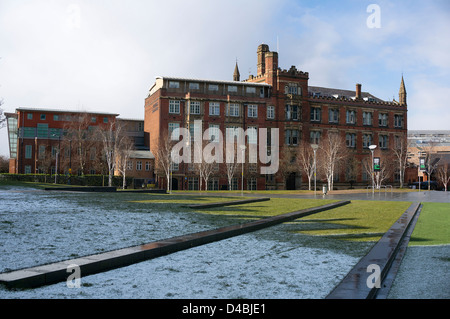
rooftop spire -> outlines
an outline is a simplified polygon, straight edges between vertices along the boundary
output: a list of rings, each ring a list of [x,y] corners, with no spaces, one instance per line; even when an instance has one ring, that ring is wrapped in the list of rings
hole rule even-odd
[[[240,81],[240,74],[239,72],[237,59],[236,58],[236,63],[234,72],[233,77],[233,81]]]
[[[402,77],[399,93],[399,101],[400,105],[406,106],[407,103],[406,98],[407,95],[405,86],[404,81],[403,74]]]

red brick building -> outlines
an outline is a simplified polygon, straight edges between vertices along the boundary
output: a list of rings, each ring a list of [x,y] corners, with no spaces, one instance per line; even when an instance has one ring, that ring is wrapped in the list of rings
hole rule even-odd
[[[245,131],[249,128],[278,128],[280,153],[285,147],[294,149],[303,140],[316,144],[330,132],[338,133],[346,143],[348,152],[358,161],[371,156],[369,145],[378,145],[374,156],[384,156],[400,140],[406,140],[407,132],[407,110],[405,85],[402,78],[399,94],[399,101],[384,101],[362,90],[360,84],[356,84],[355,90],[345,90],[308,86],[309,74],[298,70],[293,66],[288,70],[281,69],[278,65],[278,53],[269,51],[269,47],[263,43],[257,49],[257,74],[241,82],[237,63],[232,81],[221,81],[168,77],[157,77],[145,101],[144,131],[148,135],[145,140],[156,157],[159,140],[167,138],[169,132],[177,128],[188,128],[191,132],[195,120],[202,120],[202,132],[207,128],[216,128],[224,132],[227,127],[240,127]],[[259,174],[258,168],[245,164],[244,189],[298,189],[305,186],[305,178],[299,169],[294,169],[291,173],[281,172],[272,176]],[[198,175],[190,169],[188,164],[182,163],[173,168],[172,189],[197,189],[199,184]],[[221,169],[216,170],[209,189],[222,189],[227,188],[228,182]],[[370,176],[359,168],[355,183],[369,184]],[[345,173],[345,168],[341,167],[335,177],[337,183],[348,183]],[[240,170],[233,181],[233,188],[241,189]],[[160,187],[164,182],[164,178],[160,175]]]
[[[54,174],[56,170],[58,158],[58,174],[68,173],[70,169],[74,173],[93,174],[99,173],[98,161],[101,157],[101,147],[90,142],[89,149],[84,150],[88,153],[83,165],[76,159],[80,157],[80,150],[75,141],[69,141],[64,137],[64,133],[71,129],[86,132],[92,130],[96,127],[106,127],[107,124],[115,121],[118,114],[68,111],[60,110],[25,108],[16,108],[16,113],[7,113],[8,128],[10,151],[10,173],[23,174],[45,173]]]

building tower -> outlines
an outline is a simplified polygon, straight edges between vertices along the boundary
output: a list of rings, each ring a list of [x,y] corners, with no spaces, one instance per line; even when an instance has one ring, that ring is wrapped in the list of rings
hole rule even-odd
[[[265,74],[265,57],[266,53],[269,52],[269,46],[265,44],[262,44],[258,46],[257,53],[257,58],[258,56],[257,63],[257,76],[260,76]]]
[[[240,81],[240,75],[238,67],[238,64],[236,60],[236,63],[233,76],[233,81]]]
[[[400,85],[399,96],[399,102],[401,106],[406,106],[407,104],[407,95],[404,82],[403,76],[402,74],[401,87]]]

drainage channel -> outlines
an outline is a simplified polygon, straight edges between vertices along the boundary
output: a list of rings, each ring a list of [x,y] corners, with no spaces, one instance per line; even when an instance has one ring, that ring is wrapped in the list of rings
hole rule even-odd
[[[363,257],[325,299],[378,299],[386,298],[401,262],[408,243],[421,209],[421,203],[413,203],[391,227],[373,247],[366,256]]]
[[[338,207],[349,204],[351,201],[341,201],[329,204],[266,218],[246,223],[175,237],[146,244],[78,258],[45,265],[28,268],[0,274],[0,283],[9,288],[32,288],[64,281],[69,277],[74,265],[79,268],[80,275],[85,276],[130,265],[136,263],[194,247],[225,239],[265,228]]]

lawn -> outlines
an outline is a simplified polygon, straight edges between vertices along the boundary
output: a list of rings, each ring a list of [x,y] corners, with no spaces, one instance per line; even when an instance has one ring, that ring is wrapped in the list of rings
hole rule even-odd
[[[423,203],[423,208],[410,240],[410,245],[439,245],[450,244],[450,203],[427,203]]]
[[[324,236],[337,239],[357,241],[378,241],[384,234],[405,211],[410,206],[411,202],[377,201],[360,201],[356,200],[347,205],[305,217],[292,222],[296,224],[295,232],[307,235],[318,236]],[[270,201],[252,203],[246,204],[194,210],[198,213],[232,217],[241,221],[252,220],[291,212],[335,202],[336,200],[271,198]],[[201,203],[243,199],[247,197],[230,197],[186,195],[177,194],[169,196],[152,195],[152,199],[144,202],[155,204],[160,203],[166,205],[172,203],[175,209],[190,203]]]
[[[301,226],[298,232],[304,234],[318,236],[324,236],[337,239],[357,241],[378,241],[392,225],[404,212],[412,203],[406,202],[361,201],[352,201],[351,204],[340,207],[327,211],[312,215],[300,220]]]

